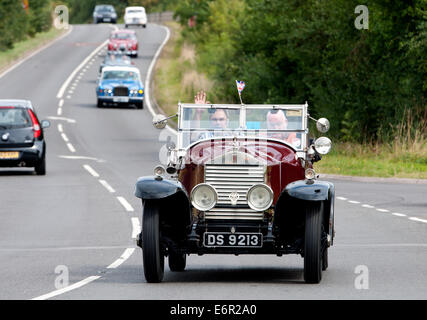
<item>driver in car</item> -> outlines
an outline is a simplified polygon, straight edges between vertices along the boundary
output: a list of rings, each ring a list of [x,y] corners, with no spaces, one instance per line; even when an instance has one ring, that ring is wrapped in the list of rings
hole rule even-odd
[[[284,114],[283,110],[270,110],[267,115],[267,130],[286,130],[288,126],[288,120]],[[283,140],[292,145],[299,146],[301,140],[297,138],[295,132],[268,132],[268,136],[272,138]]]

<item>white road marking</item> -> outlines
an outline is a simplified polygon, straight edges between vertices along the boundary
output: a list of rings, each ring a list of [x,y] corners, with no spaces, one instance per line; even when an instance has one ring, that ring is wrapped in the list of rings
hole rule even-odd
[[[398,213],[394,212],[396,213],[393,213],[391,214],[397,216],[402,217],[406,217],[407,215],[406,214]]]
[[[63,106],[64,102],[64,101],[62,98],[59,102],[58,106],[61,107]]]
[[[380,209],[376,209],[377,211],[382,212],[390,212],[390,211],[386,209],[382,209],[378,208]]]
[[[69,95],[65,98],[70,99],[71,99],[71,95],[70,97]]]
[[[136,217],[132,217],[131,219],[132,225],[132,239],[136,239],[137,235],[141,232],[141,228],[139,220],[140,219]]]
[[[58,41],[64,38],[70,34],[72,32],[73,28],[71,25],[70,26],[69,30],[58,38],[50,42],[44,46],[43,46],[32,53],[18,62],[14,64],[8,69],[4,71],[4,72],[0,74],[0,79],[8,73],[15,69],[20,65],[31,58],[39,53],[52,45]]]
[[[48,119],[53,120],[61,120],[66,121],[70,123],[76,123],[76,120],[68,118],[63,117],[59,117],[49,116]]]
[[[58,126],[58,130],[61,134],[63,132],[63,128],[62,124],[58,124],[57,128]]]
[[[100,163],[106,162],[106,160],[96,158],[92,157],[82,156],[74,156],[60,155],[57,157],[66,159],[81,160],[91,160],[96,161]]]
[[[67,146],[69,150],[73,153],[77,151],[76,150],[72,144],[71,143],[67,143]]]
[[[120,196],[117,196],[118,201],[119,201],[126,210],[126,211],[131,212],[135,211],[134,210],[132,206],[130,205],[126,199]]]
[[[344,201],[348,199],[344,197],[337,197],[338,200],[344,200]]]
[[[57,115],[60,116],[62,115],[62,108],[58,108],[57,111]]]
[[[106,182],[108,181],[102,180],[100,179],[99,181],[101,184],[102,185],[111,193],[115,193],[115,190]]]
[[[374,206],[366,204],[363,204],[362,207],[367,208],[371,208],[369,209],[376,208]]]
[[[100,278],[100,276],[92,276],[73,284],[61,289],[53,291],[49,293],[32,299],[33,300],[45,300],[56,296],[76,289],[81,287],[87,284]]]
[[[350,200],[347,202],[354,204],[360,204],[360,202],[351,200]]]
[[[69,140],[65,133],[61,133],[61,136],[65,142],[69,142]]]
[[[416,217],[410,217],[409,219],[413,221],[421,222],[426,223],[427,223],[427,220],[418,218]]]
[[[124,262],[132,255],[135,250],[135,248],[127,248],[121,256],[121,257],[108,266],[107,269],[117,268],[119,266]]]
[[[145,81],[145,87],[144,85],[145,93],[144,100],[147,107],[152,116],[156,115],[156,113],[153,108],[151,104],[150,97],[150,84],[151,74],[153,70],[155,64],[161,51],[168,40],[169,40],[170,36],[170,32],[168,28],[163,26],[162,26],[166,31],[167,34],[165,39],[160,46],[156,52],[154,57],[151,62],[148,69]],[[166,128],[173,134],[177,134],[176,130],[167,125]]]
[[[99,46],[83,61],[77,67],[70,75],[63,84],[59,90],[57,96],[58,99],[62,98],[63,95],[66,89],[71,81],[84,65],[107,44],[109,40],[106,40]]]
[[[82,166],[85,168],[83,169],[85,169],[93,176],[97,178],[99,177],[99,174],[90,166],[86,164]]]

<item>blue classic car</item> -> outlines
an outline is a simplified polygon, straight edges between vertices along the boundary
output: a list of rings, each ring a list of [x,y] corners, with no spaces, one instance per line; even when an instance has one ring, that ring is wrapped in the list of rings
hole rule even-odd
[[[103,68],[99,79],[98,79],[96,91],[97,97],[97,107],[99,108],[105,105],[134,105],[139,109],[143,109],[144,87],[142,83],[139,70],[135,67],[129,66],[107,66]]]

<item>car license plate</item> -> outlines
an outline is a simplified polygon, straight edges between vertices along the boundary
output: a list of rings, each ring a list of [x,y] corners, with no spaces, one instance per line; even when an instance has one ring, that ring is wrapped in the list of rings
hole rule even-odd
[[[103,21],[105,22],[109,22],[112,20],[109,18],[104,18]]]
[[[204,246],[207,247],[252,247],[257,248],[262,247],[262,241],[263,237],[261,233],[231,233],[209,232],[204,232]]]
[[[115,102],[120,102],[125,103],[129,102],[129,98],[127,97],[114,97],[113,100]]]
[[[18,159],[19,157],[19,152],[0,152],[0,159]]]

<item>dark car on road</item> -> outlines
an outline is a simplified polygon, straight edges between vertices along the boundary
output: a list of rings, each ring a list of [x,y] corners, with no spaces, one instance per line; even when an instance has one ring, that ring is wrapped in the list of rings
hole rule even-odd
[[[50,126],[49,121],[45,120],[40,122],[30,101],[24,100],[0,100],[0,167],[34,167],[37,174],[43,176],[46,172],[46,143],[44,137],[43,129]]]
[[[142,233],[138,234],[137,244],[142,248],[144,273],[148,282],[162,282],[164,267],[164,258],[168,257],[170,271],[183,271],[186,266],[186,255],[191,254],[271,254],[279,256],[287,254],[300,254],[304,259],[304,278],[307,283],[319,283],[324,269],[328,268],[328,248],[333,244],[334,232],[334,185],[330,182],[318,180],[312,164],[320,159],[320,155],[328,153],[332,143],[327,137],[309,138],[308,122],[310,118],[307,105],[216,105],[178,104],[178,128],[176,141],[170,140],[162,147],[165,163],[154,168],[154,175],[138,178],[135,189],[135,196],[142,199]],[[327,119],[317,119],[317,127],[320,132],[326,132],[329,127]],[[165,128],[166,117],[159,115],[152,120],[156,127]]]
[[[93,12],[93,23],[96,24],[100,22],[117,23],[117,14],[113,6],[112,5],[108,5],[102,4],[104,5],[96,5]]]

